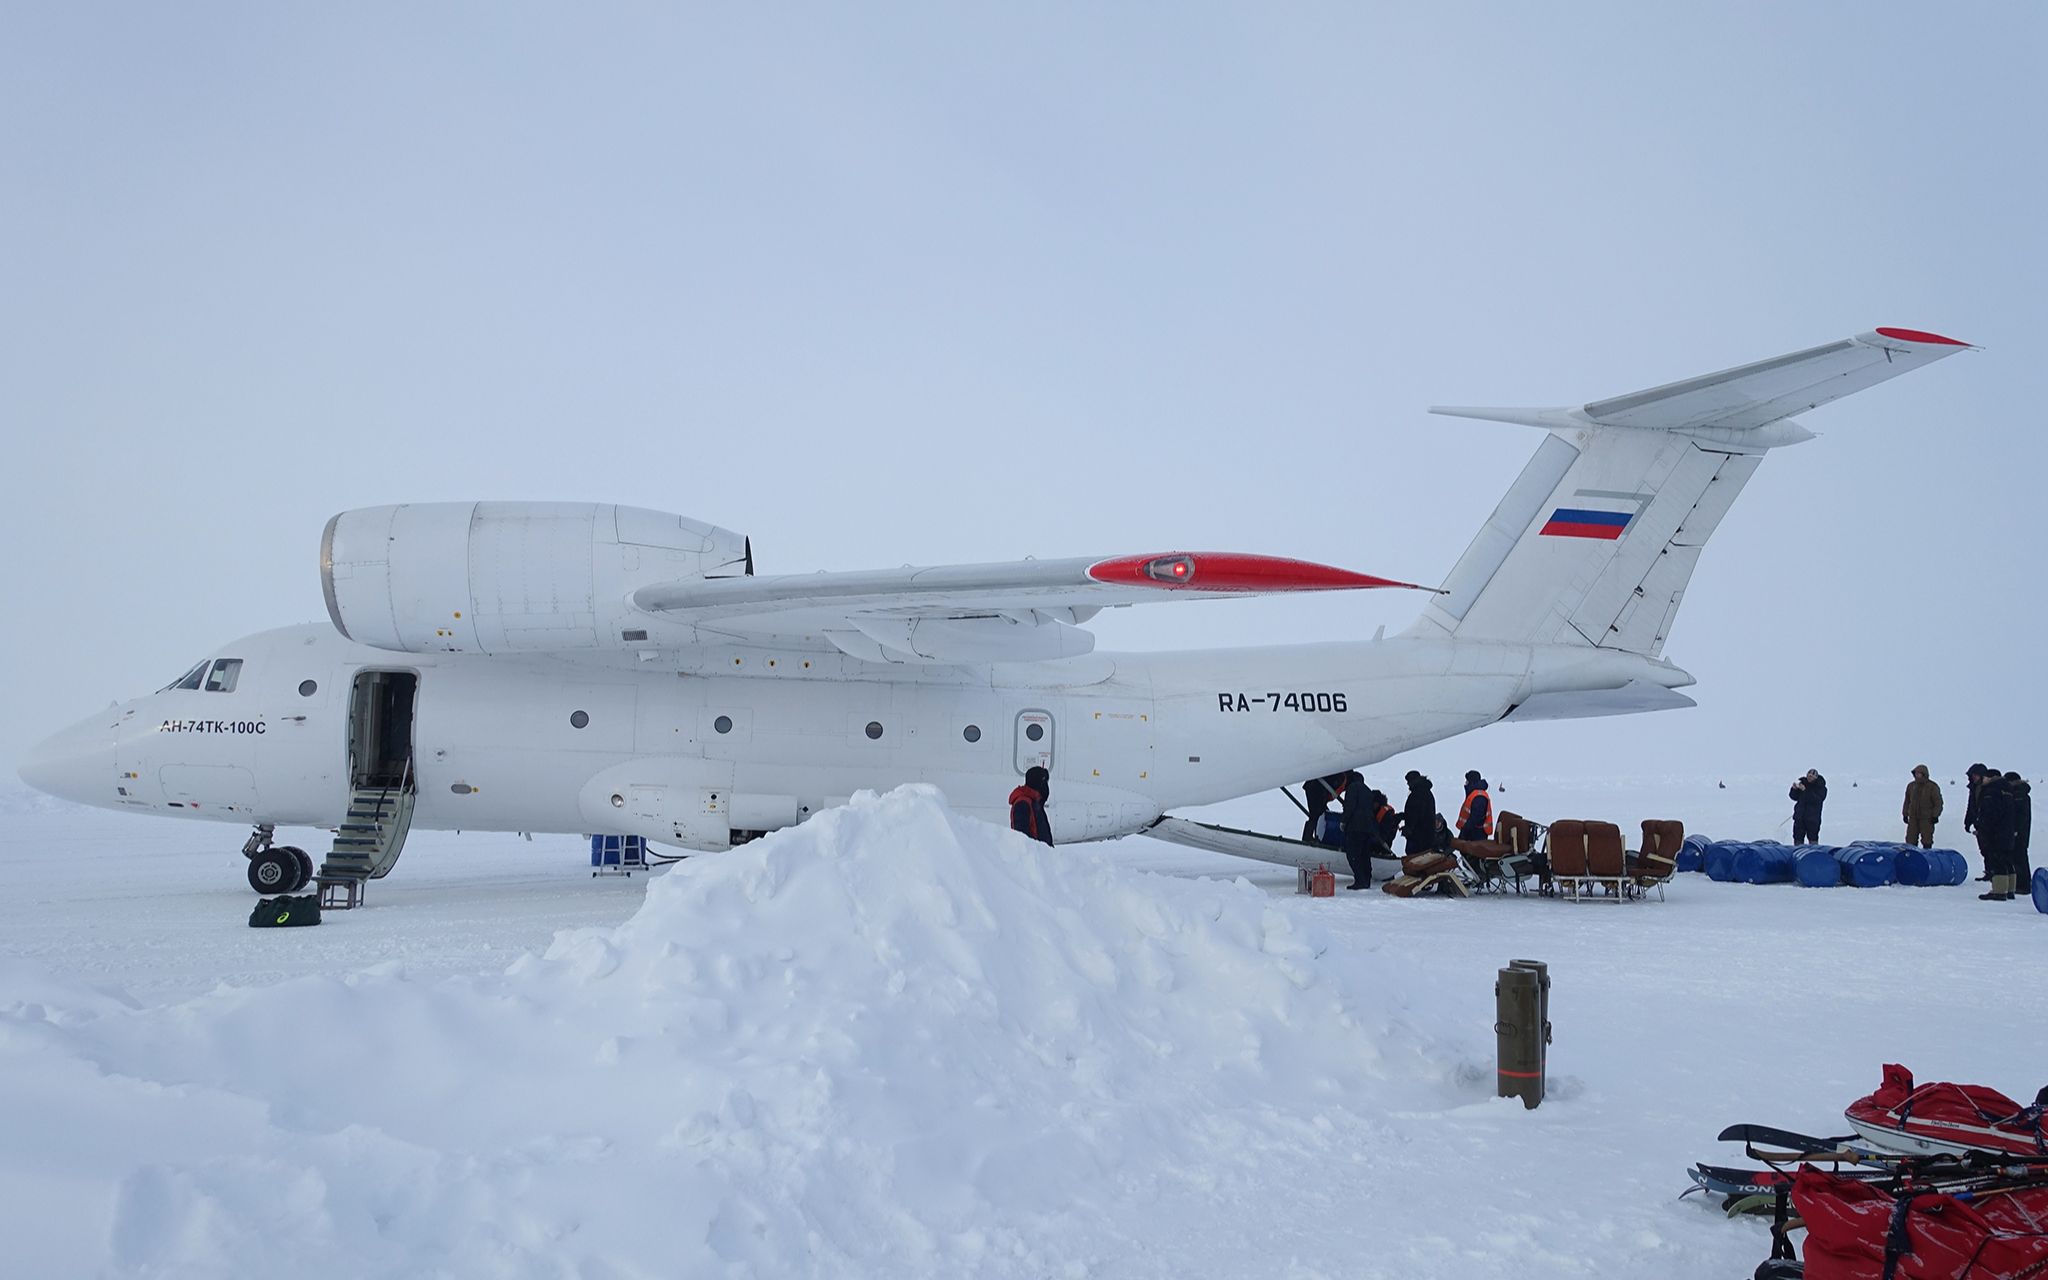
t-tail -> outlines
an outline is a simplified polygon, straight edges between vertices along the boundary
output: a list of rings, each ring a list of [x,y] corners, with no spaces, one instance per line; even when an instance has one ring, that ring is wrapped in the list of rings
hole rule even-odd
[[[1813,438],[1792,416],[1964,350],[1968,344],[1916,329],[1880,328],[1845,340],[1574,408],[1538,409],[1434,408],[1439,414],[1525,424],[1548,430],[1546,438],[1407,635],[1520,644],[1585,646],[1659,658],[1701,550],[1768,451]]]

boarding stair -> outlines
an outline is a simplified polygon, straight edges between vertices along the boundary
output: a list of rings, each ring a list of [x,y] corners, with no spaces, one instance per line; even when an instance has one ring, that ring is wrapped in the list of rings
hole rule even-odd
[[[323,906],[341,909],[361,904],[365,882],[388,874],[402,851],[412,820],[415,796],[409,769],[397,785],[360,785],[351,795],[344,821],[337,827],[333,845],[316,874]]]

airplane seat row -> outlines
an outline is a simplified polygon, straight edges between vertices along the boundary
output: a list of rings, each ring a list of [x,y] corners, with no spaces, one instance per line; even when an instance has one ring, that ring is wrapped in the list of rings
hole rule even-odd
[[[1562,820],[1549,827],[1547,847],[1551,878],[1559,893],[1576,901],[1595,897],[1595,891],[1615,902],[1644,897],[1654,887],[1662,899],[1664,885],[1676,871],[1676,857],[1684,837],[1683,823],[1673,820],[1644,820],[1642,850],[1627,851],[1618,825],[1599,821]]]

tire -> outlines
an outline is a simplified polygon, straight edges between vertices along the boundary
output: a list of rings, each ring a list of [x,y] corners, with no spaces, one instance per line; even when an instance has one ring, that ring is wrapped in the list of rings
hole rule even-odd
[[[299,874],[299,864],[289,847],[274,847],[250,859],[248,871],[248,883],[258,894],[273,895],[292,891]]]
[[[287,892],[300,892],[313,879],[315,867],[312,859],[304,850],[294,846],[286,846],[284,851],[292,856],[297,865],[298,871],[295,881]]]

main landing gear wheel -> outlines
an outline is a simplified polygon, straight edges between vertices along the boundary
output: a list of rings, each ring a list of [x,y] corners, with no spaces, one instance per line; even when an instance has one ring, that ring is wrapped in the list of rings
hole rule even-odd
[[[297,866],[297,877],[288,891],[295,892],[304,889],[314,876],[315,866],[310,856],[303,849],[293,846],[287,846],[282,849],[293,858]]]
[[[289,892],[299,886],[301,869],[293,850],[288,847],[273,847],[251,857],[248,871],[248,883],[257,893],[268,895]]]

